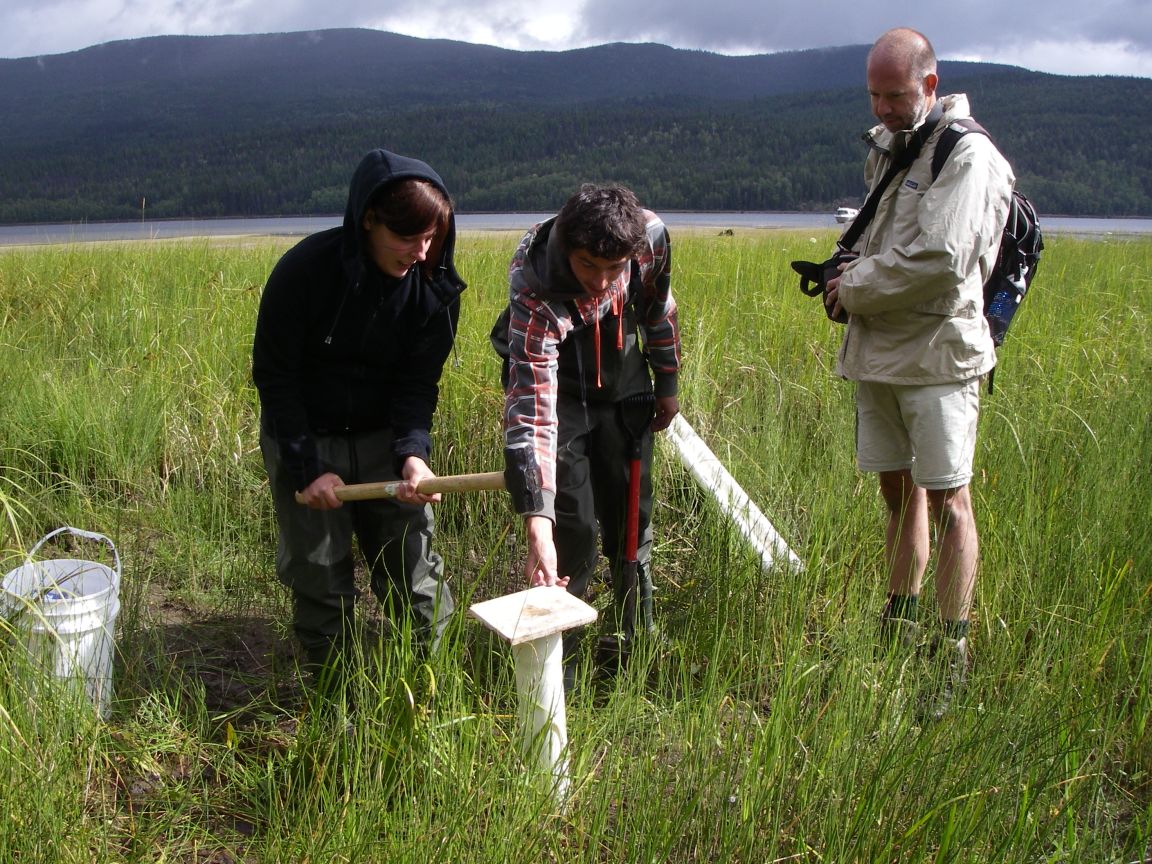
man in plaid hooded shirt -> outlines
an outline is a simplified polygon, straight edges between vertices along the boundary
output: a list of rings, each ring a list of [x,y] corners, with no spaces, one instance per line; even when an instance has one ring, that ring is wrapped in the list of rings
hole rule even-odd
[[[529,229],[511,261],[509,306],[493,330],[493,344],[505,359],[505,453],[520,455],[509,459],[509,486],[538,484],[543,494],[539,508],[522,510],[529,548],[524,572],[531,586],[560,585],[579,598],[584,595],[598,563],[598,539],[610,563],[615,593],[619,649],[627,648],[638,624],[646,631],[652,629],[651,541],[653,433],[665,429],[678,412],[677,377],[681,362],[675,303],[670,290],[670,245],[667,230],[657,215],[642,208],[633,192],[622,187],[587,185],[570,198],[556,216]],[[654,416],[642,435],[639,523],[637,620],[622,620],[627,588],[622,579],[631,438],[620,406],[644,394],[654,394]]]

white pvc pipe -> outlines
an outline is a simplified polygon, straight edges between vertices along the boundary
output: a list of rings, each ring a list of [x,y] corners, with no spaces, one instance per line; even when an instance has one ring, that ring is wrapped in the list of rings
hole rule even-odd
[[[519,708],[523,755],[528,764],[535,763],[542,772],[551,776],[553,794],[561,803],[566,797],[569,783],[568,774],[566,715],[562,665],[562,634],[557,632],[512,646],[517,686],[520,700]]]
[[[801,571],[804,565],[764,515],[721,463],[719,459],[682,416],[677,414],[667,431],[669,439],[673,442],[684,465],[703,488],[712,494],[722,510],[734,523],[759,556],[764,569],[770,569],[778,557],[787,557],[790,568]]]

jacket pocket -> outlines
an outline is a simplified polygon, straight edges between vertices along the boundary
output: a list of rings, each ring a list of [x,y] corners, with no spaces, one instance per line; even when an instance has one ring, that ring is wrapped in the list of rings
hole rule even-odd
[[[980,312],[973,301],[951,292],[949,292],[912,307],[912,311],[917,313],[969,319],[975,318]]]

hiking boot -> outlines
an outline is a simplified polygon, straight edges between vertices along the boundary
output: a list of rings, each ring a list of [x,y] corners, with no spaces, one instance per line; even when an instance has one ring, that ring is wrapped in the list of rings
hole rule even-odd
[[[883,647],[888,650],[902,649],[909,651],[915,650],[919,645],[921,637],[921,629],[919,624],[911,619],[882,615],[880,621],[880,640]]]
[[[954,639],[946,636],[940,636],[933,639],[929,650],[928,661],[930,679],[917,707],[917,717],[921,723],[940,721],[950,709],[953,702],[959,695],[966,683],[968,660],[967,638]]]
[[[599,671],[610,675],[618,673],[625,668],[634,654],[638,655],[643,651],[663,653],[671,648],[671,642],[655,625],[644,629],[637,629],[629,633],[620,632],[602,635],[597,640],[594,651],[594,664]]]
[[[579,667],[575,660],[564,662],[562,668],[562,678],[564,691],[567,697],[571,697],[576,691],[579,672]]]
[[[343,639],[326,644],[322,643],[304,647],[305,659],[300,666],[307,700],[312,710],[318,713],[337,715],[349,713],[355,710],[355,677],[354,656],[351,648]]]
[[[597,671],[603,675],[611,676],[617,674],[626,666],[632,651],[632,640],[621,634],[601,635],[597,640],[594,653],[594,664]]]

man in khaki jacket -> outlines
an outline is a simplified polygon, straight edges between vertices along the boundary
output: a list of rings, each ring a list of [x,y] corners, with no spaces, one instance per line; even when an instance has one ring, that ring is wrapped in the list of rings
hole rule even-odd
[[[931,655],[939,659],[941,671],[920,707],[922,719],[942,717],[965,678],[968,654],[967,634],[977,566],[978,542],[970,492],[981,380],[996,364],[995,350],[982,311],[982,284],[995,259],[1014,184],[1012,170],[986,135],[964,135],[934,181],[931,174],[932,153],[944,127],[970,113],[965,95],[937,96],[936,57],[926,37],[902,27],[884,33],[872,48],[867,61],[867,83],[874,115],[882,122],[865,136],[871,146],[864,176],[872,189],[931,113],[940,116],[914,163],[889,183],[872,220],[855,248],[858,258],[842,267],[842,276],[829,282],[827,302],[832,311],[850,313],[838,362],[839,374],[857,383],[857,457],[860,470],[877,472],[888,513],[886,548],[889,571],[888,600],[882,615],[882,633],[897,646],[919,645],[917,602],[930,551],[930,521],[934,523],[939,544],[935,586],[942,627],[931,640]]]

